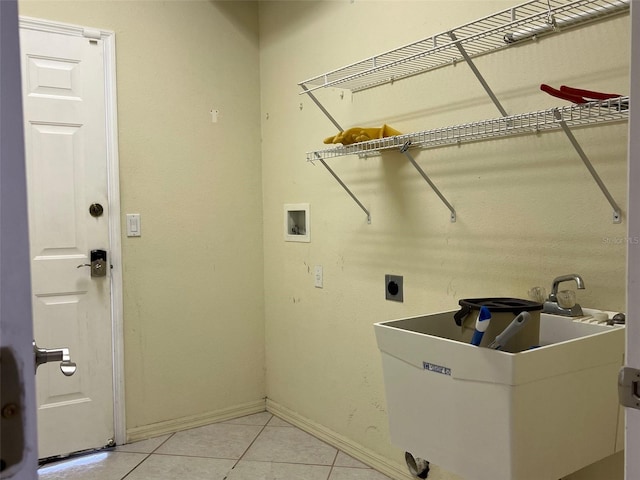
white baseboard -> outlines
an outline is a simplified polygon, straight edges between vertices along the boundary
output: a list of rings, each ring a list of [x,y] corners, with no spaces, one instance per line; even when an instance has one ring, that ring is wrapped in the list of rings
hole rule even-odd
[[[265,399],[262,399],[257,401],[206,413],[171,420],[133,428],[127,430],[127,442],[129,443],[183,430],[202,426],[239,417],[256,413],[264,412],[266,409]]]
[[[415,478],[408,473],[406,466],[400,465],[325,427],[287,408],[272,400],[266,399],[266,410],[271,413],[306,432],[342,451],[365,464],[395,480],[415,480]]]

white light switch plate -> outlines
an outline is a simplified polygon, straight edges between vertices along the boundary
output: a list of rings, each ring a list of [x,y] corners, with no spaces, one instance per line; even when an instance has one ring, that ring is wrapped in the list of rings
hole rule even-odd
[[[141,236],[140,214],[126,214],[126,221],[127,237],[137,237]]]
[[[316,288],[323,288],[323,267],[320,265],[316,265],[314,269],[314,283]]]

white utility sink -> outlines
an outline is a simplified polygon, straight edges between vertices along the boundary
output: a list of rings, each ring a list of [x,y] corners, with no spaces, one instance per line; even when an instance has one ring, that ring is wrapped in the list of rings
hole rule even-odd
[[[378,345],[381,352],[392,443],[418,458],[422,458],[468,479],[479,480],[556,480],[623,449],[624,414],[617,401],[617,375],[624,362],[624,327],[598,324],[592,316],[597,310],[585,309],[585,317],[572,318],[541,313],[539,346],[516,354],[474,346],[461,341],[461,328],[454,323],[452,311],[376,323],[375,328]]]

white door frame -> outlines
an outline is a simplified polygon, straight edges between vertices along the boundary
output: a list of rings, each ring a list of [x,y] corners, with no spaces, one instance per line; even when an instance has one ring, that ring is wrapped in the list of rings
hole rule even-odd
[[[627,261],[627,314],[626,337],[626,353],[625,364],[630,367],[640,369],[640,210],[640,124],[640,111],[639,106],[633,103],[630,110],[629,129],[628,174],[628,216]],[[630,480],[640,478],[640,458],[636,455],[640,448],[640,411],[626,407],[626,439],[625,462],[625,479]],[[630,97],[635,101],[640,99],[640,47],[638,43],[640,39],[640,2],[633,1],[631,5],[631,56]]]
[[[108,207],[110,261],[112,265],[111,274],[111,299],[113,357],[114,429],[114,439],[117,445],[126,443],[124,365],[123,302],[120,212],[119,173],[117,119],[115,40],[115,32],[45,20],[20,16],[19,21],[20,28],[59,34],[99,39],[103,40],[103,48],[105,80],[107,170],[109,209]]]

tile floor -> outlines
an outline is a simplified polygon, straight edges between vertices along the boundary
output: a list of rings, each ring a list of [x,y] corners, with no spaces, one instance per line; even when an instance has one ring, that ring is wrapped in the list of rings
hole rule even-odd
[[[111,451],[92,454],[45,465],[39,469],[39,480],[222,480],[390,480],[389,478],[314,437],[266,412],[204,426],[118,447]]]

